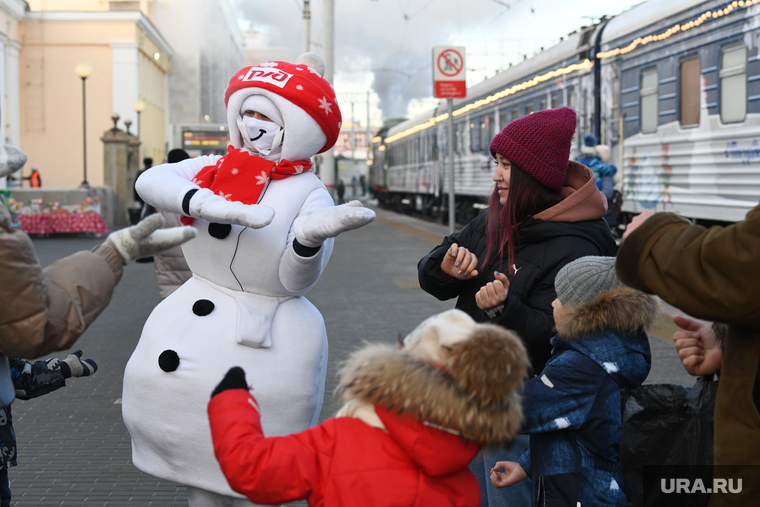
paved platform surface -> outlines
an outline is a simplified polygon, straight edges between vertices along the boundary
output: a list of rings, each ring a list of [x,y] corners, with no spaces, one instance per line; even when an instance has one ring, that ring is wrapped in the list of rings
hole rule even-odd
[[[158,301],[153,264],[129,264],[109,307],[74,346],[98,362],[99,369],[94,377],[68,380],[66,387],[38,399],[13,403],[13,416],[18,442],[19,465],[9,471],[15,506],[187,506],[186,488],[139,472],[131,463],[130,439],[122,421],[120,401],[124,367],[138,341],[143,324]],[[331,260],[324,274],[307,298],[317,306],[324,316],[329,339],[330,353],[326,394],[321,420],[336,413],[338,402],[333,395],[338,364],[366,341],[394,341],[409,332],[426,317],[453,307],[455,301],[441,302],[420,290],[417,281],[416,263],[447,234],[447,227],[377,209],[378,218],[373,224],[339,237]],[[692,385],[694,380],[684,372],[672,344],[652,336],[653,367],[647,382]],[[92,248],[103,240],[56,237],[33,241],[43,265],[82,249]]]

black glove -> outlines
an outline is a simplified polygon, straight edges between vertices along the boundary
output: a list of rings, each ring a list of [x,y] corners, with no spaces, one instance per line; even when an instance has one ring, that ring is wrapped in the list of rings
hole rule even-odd
[[[65,359],[60,361],[59,364],[64,378],[88,376],[94,374],[97,370],[97,364],[91,359],[81,360],[82,350],[78,350],[73,353],[68,355]]]
[[[244,370],[240,367],[237,366],[230,369],[220,383],[216,387],[212,393],[211,398],[224,391],[231,389],[243,389],[248,390],[248,386],[246,380]]]

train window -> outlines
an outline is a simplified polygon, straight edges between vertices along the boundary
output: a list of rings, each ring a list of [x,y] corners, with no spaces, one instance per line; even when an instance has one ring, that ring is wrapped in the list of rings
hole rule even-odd
[[[542,98],[539,103],[539,110],[545,110],[547,102],[545,98]]]
[[[511,116],[511,120],[514,120],[519,118],[519,107],[515,107],[512,109]]]
[[[530,102],[525,105],[525,115],[528,115],[532,113],[534,109],[534,104],[531,102]]]
[[[475,153],[478,147],[477,142],[477,138],[478,130],[477,126],[474,122],[470,122],[470,142],[469,149],[470,153]]]
[[[650,133],[656,131],[658,124],[658,72],[656,68],[643,71],[641,75],[640,100],[640,129],[642,133]]]
[[[484,118],[483,128],[481,131],[481,152],[488,153],[491,140],[493,136],[494,122],[491,115],[486,115]]]
[[[681,62],[680,66],[679,87],[679,122],[682,127],[693,127],[699,124],[701,84],[700,63],[699,57],[694,57]]]
[[[455,128],[454,150],[458,155],[462,155],[462,146],[463,142],[462,137],[463,124],[457,124]]]
[[[721,53],[720,66],[720,114],[722,123],[742,122],[746,116],[747,102],[747,90],[746,67],[747,57],[744,43],[724,48]]]
[[[568,107],[572,108],[573,109],[577,109],[577,103],[576,94],[574,89],[572,89],[568,91]]]
[[[559,95],[556,93],[551,95],[551,108],[554,109],[558,107],[559,107]]]

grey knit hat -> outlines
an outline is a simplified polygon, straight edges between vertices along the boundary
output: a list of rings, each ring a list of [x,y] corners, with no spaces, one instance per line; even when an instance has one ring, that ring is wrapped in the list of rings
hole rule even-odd
[[[582,304],[593,300],[596,296],[621,284],[615,273],[615,257],[587,256],[578,259],[564,266],[558,273],[555,279],[555,288],[558,298],[563,306]]]

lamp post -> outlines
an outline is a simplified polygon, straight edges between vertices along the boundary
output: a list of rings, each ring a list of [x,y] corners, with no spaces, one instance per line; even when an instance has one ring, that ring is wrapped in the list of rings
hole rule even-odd
[[[83,188],[89,188],[90,186],[87,180],[87,159],[86,136],[86,105],[85,84],[86,80],[93,71],[92,65],[87,62],[80,62],[75,67],[75,72],[82,80],[82,98],[83,120],[83,181],[80,186]]]
[[[138,98],[133,104],[133,108],[137,115],[137,137],[139,142],[142,133],[141,126],[141,122],[140,120],[142,111],[146,108],[146,104],[144,100]]]

